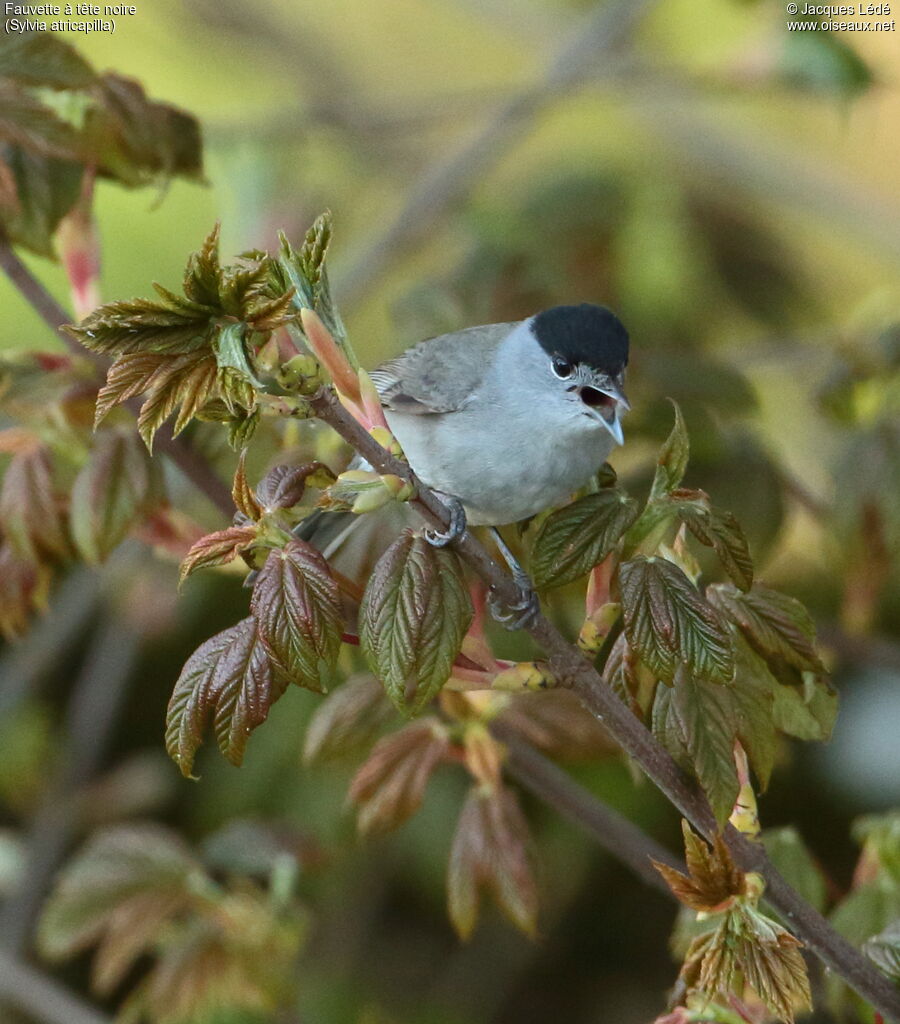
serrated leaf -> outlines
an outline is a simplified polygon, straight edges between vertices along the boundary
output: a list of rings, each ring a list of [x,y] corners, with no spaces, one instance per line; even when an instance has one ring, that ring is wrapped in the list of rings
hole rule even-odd
[[[682,825],[688,871],[687,875],[667,865],[653,861],[654,866],[660,873],[677,899],[684,905],[697,912],[712,913],[725,909],[746,892],[744,873],[737,868],[721,836],[717,835],[712,846],[695,833],[687,821],[683,820]]]
[[[800,951],[801,943],[781,926],[752,908],[743,908],[742,918],[752,924],[739,932],[735,957],[747,983],[771,1011],[788,1024],[793,1024],[795,1011],[812,1008],[811,994],[805,961]]]
[[[253,592],[251,608],[259,623],[260,637],[274,664],[295,684],[323,693],[333,671],[341,645],[343,616],[338,587],[325,560],[320,553],[303,541],[295,540],[271,553],[259,573]]]
[[[257,488],[256,495],[260,503],[268,510],[291,508],[299,504],[304,495],[307,484],[320,488],[328,487],[337,478],[324,463],[314,461],[299,466],[277,465],[268,472]]]
[[[72,955],[97,941],[126,906],[152,897],[178,911],[190,900],[189,882],[200,866],[175,834],[158,826],[119,825],[97,833],[61,874],[45,906],[39,923],[37,941],[43,955],[54,960]]]
[[[708,601],[739,626],[753,646],[763,655],[781,658],[798,669],[819,672],[825,671],[814,649],[815,628],[809,613],[799,601],[757,582],[746,594],[727,584],[715,584],[707,588]]]
[[[689,773],[693,772],[693,763],[687,740],[684,725],[674,705],[674,691],[672,687],[660,685],[656,690],[651,713],[651,729],[653,734],[685,772]]]
[[[682,725],[695,774],[710,803],[718,824],[723,827],[734,807],[740,787],[734,757],[734,747],[737,725],[730,687],[712,684],[681,669],[676,674],[672,700],[673,707]]]
[[[216,308],[219,306],[219,277],[220,273],[219,246],[220,225],[217,221],[200,248],[189,256],[183,279],[183,287],[185,294],[191,301]]]
[[[372,741],[383,726],[395,716],[386,698],[383,687],[369,674],[353,676],[327,696],[320,702],[309,721],[304,739],[303,758],[306,764],[342,759],[351,756]]]
[[[695,502],[677,502],[676,507],[680,519],[700,542],[716,551],[724,569],[741,590],[746,591],[753,585],[754,569],[747,541],[736,518],[729,512]]]
[[[209,347],[215,326],[210,319],[210,313],[194,314],[142,298],[106,303],[93,311],[78,324],[66,326],[65,331],[91,351],[116,356],[138,353],[151,353],[177,355],[196,353],[198,349]]]
[[[194,543],[181,563],[179,578],[179,586],[192,573],[198,569],[228,564],[254,544],[257,539],[257,530],[255,524],[246,526],[235,526],[206,535]]]
[[[217,369],[214,357],[209,352],[201,351],[177,356],[162,364],[151,380],[138,417],[138,430],[148,449],[152,450],[153,439],[157,430],[175,410],[179,410],[172,430],[173,436],[177,436],[200,411],[206,404],[218,398]]]
[[[672,400],[675,416],[675,421],[672,431],[660,450],[650,496],[651,500],[661,497],[679,486],[684,476],[689,459],[689,441],[685,424],[678,404]]]
[[[255,522],[261,517],[262,510],[253,490],[250,486],[246,474],[246,456],[247,448],[241,451],[233,480],[232,495],[237,510],[248,519]]]
[[[368,580],[361,604],[359,629],[361,648],[373,673],[384,685],[389,697],[401,713],[412,716],[420,712],[440,690],[446,681],[473,617],[473,609],[457,555],[446,548],[434,548],[421,536],[404,532],[380,558]]]
[[[565,585],[586,574],[608,556],[620,538],[636,519],[638,512],[637,503],[618,489],[605,488],[595,493],[589,494],[554,512],[544,521],[534,541],[531,565],[535,586],[540,589]]]
[[[237,765],[241,764],[249,733],[265,720],[271,707],[284,693],[288,681],[275,673],[259,638],[255,619],[250,616],[202,644],[187,661],[177,681],[168,707],[166,727],[166,748],[186,777],[190,777],[196,752],[200,746],[206,726],[212,722],[219,747],[228,759]]]
[[[461,812],[451,850],[448,871],[448,907],[451,921],[463,940],[470,937],[477,923],[481,893],[488,893],[516,927],[532,938],[537,930],[538,895],[529,854],[530,837],[527,824],[514,794],[503,787],[485,793],[480,787],[472,787]]]
[[[351,783],[348,793],[349,799],[358,806],[358,829],[363,834],[381,833],[396,828],[414,814],[421,804],[427,784],[435,768],[444,758],[450,745],[447,731],[436,718],[424,718],[386,736],[377,743]]]
[[[33,450],[14,454],[8,465],[0,489],[0,518],[7,541],[22,558],[34,560],[43,552],[59,557],[65,556],[69,550],[59,505],[54,489],[52,464],[49,452],[46,448],[40,447]]]
[[[769,671],[768,666],[742,638],[735,638],[735,675],[730,687],[736,716],[737,734],[763,791],[768,787],[777,751],[777,738],[774,717],[774,690],[779,685]]]
[[[838,704],[837,695],[823,678],[806,675],[800,687],[778,683],[773,691],[773,719],[777,728],[789,735],[808,741],[827,741],[830,737],[837,716]]]
[[[138,519],[149,511],[158,496],[159,486],[158,473],[141,442],[131,432],[107,431],[100,434],[88,461],[79,472],[72,487],[70,507],[70,522],[73,539],[80,554],[90,564],[100,563],[121,542]]]
[[[638,556],[618,566],[618,580],[622,601],[625,633],[630,644],[648,667],[666,681],[672,681],[680,663],[694,675],[715,682],[725,682],[733,675],[734,663],[731,637],[715,611],[702,597],[692,583],[677,566],[663,558]]]
[[[900,921],[895,921],[880,933],[867,940],[863,947],[863,951],[870,960],[886,975],[896,984],[900,981]]]
[[[826,898],[826,881],[820,867],[814,860],[796,829],[791,826],[764,830],[761,837],[766,852],[778,871],[803,899],[821,913],[825,910]]]

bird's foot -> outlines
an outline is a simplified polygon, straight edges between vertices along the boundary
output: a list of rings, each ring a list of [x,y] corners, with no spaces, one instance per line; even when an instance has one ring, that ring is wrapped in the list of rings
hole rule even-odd
[[[465,510],[461,501],[456,497],[440,492],[434,492],[449,512],[449,524],[446,530],[437,530],[429,529],[424,531],[425,540],[434,547],[443,547],[460,538],[465,532],[467,528],[467,520]]]
[[[538,596],[529,577],[510,550],[497,530],[492,526],[491,530],[498,548],[510,571],[518,593],[516,600],[511,604],[505,604],[491,591],[488,595],[487,603],[493,618],[507,629],[511,631],[524,628],[531,624],[540,611],[540,604]]]

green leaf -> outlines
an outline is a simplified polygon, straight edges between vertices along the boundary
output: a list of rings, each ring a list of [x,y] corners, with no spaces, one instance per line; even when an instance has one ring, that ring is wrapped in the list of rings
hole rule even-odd
[[[247,325],[242,322],[235,322],[225,326],[218,332],[214,346],[216,353],[217,364],[220,369],[230,369],[239,375],[241,379],[256,387],[262,388],[263,384],[256,375],[247,350],[245,339],[247,331]]]
[[[867,940],[863,947],[863,951],[870,960],[886,975],[896,984],[900,982],[900,921],[895,921],[880,933]]]
[[[464,939],[470,938],[477,922],[481,892],[489,894],[514,925],[530,937],[536,936],[538,903],[538,895],[529,854],[529,833],[527,823],[514,794],[504,788],[486,792],[479,787],[472,787],[459,818],[451,850],[448,871],[448,907],[451,920],[458,934]]]
[[[221,270],[219,259],[219,245],[220,225],[218,221],[209,233],[200,249],[189,256],[183,279],[183,287],[185,294],[190,301],[217,309],[220,305],[219,294],[219,285]]]
[[[293,540],[283,548],[272,551],[259,573],[253,592],[251,608],[259,623],[260,637],[275,666],[293,683],[323,693],[334,669],[342,641],[343,615],[338,588],[327,563],[320,553],[303,541]]]
[[[234,764],[241,765],[249,733],[267,718],[270,708],[284,693],[288,681],[275,673],[258,635],[256,619],[250,616],[202,644],[187,661],[176,683],[168,708],[166,726],[166,748],[187,778],[191,776],[195,754],[201,743],[205,729],[212,722],[219,747],[224,755]]]
[[[61,874],[43,911],[38,930],[38,944],[43,955],[54,960],[69,956],[95,943],[110,926],[124,905],[137,900],[147,907],[146,897],[166,904],[170,911],[180,909],[190,899],[189,881],[199,871],[199,865],[175,834],[159,826],[147,825],[121,825],[98,832]],[[169,902],[172,897],[176,897],[177,907]]]
[[[32,450],[15,454],[9,462],[0,490],[0,518],[7,541],[20,557],[34,561],[38,559],[41,552],[57,557],[65,557],[69,549],[59,503],[54,489],[52,464],[49,451],[41,447]]]
[[[684,421],[678,404],[672,400],[675,416],[675,421],[672,431],[660,450],[657,461],[657,465],[651,490],[651,499],[659,498],[677,488],[683,479],[689,456],[689,441]]]
[[[29,90],[20,88],[10,81],[0,78],[0,143],[20,147],[31,154],[44,157],[55,157],[67,160],[78,160],[82,151],[82,142],[74,128],[43,103]]]
[[[0,77],[14,80],[30,86],[39,86],[54,89],[79,89],[90,85],[95,81],[96,76],[89,63],[80,56],[75,48],[48,32],[44,33],[4,33],[0,41]]]
[[[81,194],[85,168],[77,162],[44,156],[13,146],[0,159],[0,178],[3,182],[5,201],[0,211],[4,230],[14,244],[25,246],[42,256],[55,260],[54,235],[61,220],[74,207]]]
[[[733,673],[734,663],[731,637],[715,611],[702,597],[692,583],[678,567],[663,558],[639,556],[618,566],[618,577],[623,609],[625,633],[631,646],[637,651],[644,663],[662,679],[672,682],[679,664],[684,664],[693,675],[715,682],[727,682]]]
[[[838,705],[837,695],[824,679],[805,674],[801,687],[782,684],[776,685],[773,695],[773,719],[777,728],[786,733],[803,740],[814,741],[826,741],[830,738],[837,715]]]
[[[854,945],[859,946],[900,919],[900,892],[895,885],[885,885],[880,879],[861,884],[854,888],[834,910],[829,919],[834,929]]]
[[[765,657],[775,656],[800,670],[823,672],[824,668],[814,649],[815,627],[809,614],[799,601],[756,582],[747,593],[742,593],[729,584],[714,584],[707,588],[707,598],[721,613],[739,626],[753,646]]]
[[[420,712],[440,690],[447,679],[473,616],[473,609],[456,554],[445,548],[435,548],[422,537],[407,532],[395,541],[379,560],[368,581],[361,605],[359,631],[361,648],[374,675],[381,680],[390,698],[401,713],[412,716]]]
[[[672,687],[659,685],[656,690],[651,711],[651,729],[653,734],[683,770],[689,773],[693,771],[693,763],[684,725],[675,706],[674,690]]]
[[[792,826],[780,827],[763,831],[761,838],[768,856],[779,872],[804,900],[820,912],[824,911],[826,903],[826,880],[820,867],[814,860],[796,829]]]
[[[148,512],[159,496],[159,479],[157,470],[139,439],[130,432],[106,431],[98,435],[96,444],[87,462],[79,472],[72,487],[70,510],[71,531],[76,547],[83,558],[90,564],[99,564],[121,542],[135,523]]]
[[[353,779],[348,792],[349,799],[358,806],[358,827],[361,834],[382,833],[396,828],[414,814],[421,805],[427,784],[435,768],[444,758],[449,748],[449,736],[447,730],[436,718],[428,717],[409,724],[379,741]]]
[[[108,303],[97,308],[77,325],[65,327],[66,332],[91,351],[117,356],[136,353],[153,353],[173,355],[194,354],[200,349],[209,348],[215,329],[209,314],[177,310],[150,300],[136,299]]]
[[[672,700],[673,708],[681,722],[687,746],[697,778],[709,800],[717,821],[722,827],[731,814],[740,789],[734,757],[734,745],[737,731],[731,687],[713,684],[682,669],[676,674]]]
[[[595,493],[589,494],[553,513],[542,524],[534,543],[531,566],[535,585],[539,589],[562,586],[586,574],[608,556],[619,539],[637,518],[638,510],[637,503],[618,489],[606,488]]]
[[[709,506],[705,500],[701,501],[676,501],[676,510],[681,521],[685,523],[692,534],[703,544],[714,549],[727,573],[742,591],[749,590],[753,583],[754,571],[747,541],[736,518],[729,512]],[[703,492],[690,492],[695,495]]]
[[[775,762],[778,744],[774,716],[774,690],[780,685],[770,673],[767,665],[742,638],[735,638],[735,675],[730,687],[736,716],[737,734],[763,791],[767,788]]]

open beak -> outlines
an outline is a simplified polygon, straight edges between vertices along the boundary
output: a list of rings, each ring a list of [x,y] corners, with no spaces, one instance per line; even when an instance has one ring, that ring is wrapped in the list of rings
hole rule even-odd
[[[610,381],[605,381],[602,386],[589,386],[579,389],[581,399],[600,420],[619,446],[624,443],[624,437],[619,418],[619,408],[630,410],[630,404],[621,389],[614,383]]]

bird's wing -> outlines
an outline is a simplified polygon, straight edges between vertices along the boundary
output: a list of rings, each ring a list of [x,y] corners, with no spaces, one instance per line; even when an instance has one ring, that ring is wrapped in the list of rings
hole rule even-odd
[[[460,409],[476,390],[502,341],[517,324],[511,322],[470,328],[425,340],[372,371],[371,377],[385,407],[394,411],[420,415],[452,412]]]

